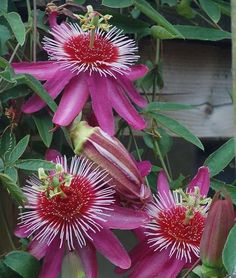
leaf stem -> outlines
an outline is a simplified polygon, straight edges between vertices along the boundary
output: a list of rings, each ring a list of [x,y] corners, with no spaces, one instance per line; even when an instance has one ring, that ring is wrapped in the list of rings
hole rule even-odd
[[[37,11],[36,0],[33,0],[33,62],[36,62],[37,48]]]
[[[17,52],[19,47],[20,47],[20,43],[17,43],[17,44],[9,60],[9,63],[13,63],[12,62]]]
[[[138,157],[139,161],[143,161],[142,160],[139,150],[137,142],[133,133],[132,129],[129,127],[130,134],[133,140],[135,147]],[[150,186],[149,182],[146,176],[145,178],[146,184],[149,188]]]
[[[155,138],[154,136],[153,140],[155,152],[157,153],[160,160],[161,164],[163,168],[166,173],[168,180],[169,181],[171,181],[171,178],[165,163],[163,157],[158,143],[156,139]]]

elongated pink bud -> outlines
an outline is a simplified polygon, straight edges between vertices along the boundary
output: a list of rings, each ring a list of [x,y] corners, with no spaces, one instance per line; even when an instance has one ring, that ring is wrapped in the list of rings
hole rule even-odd
[[[205,267],[218,268],[222,268],[222,252],[228,235],[230,230],[234,224],[234,211],[232,201],[229,195],[226,195],[225,200],[219,199],[220,193],[216,193],[215,197],[213,198],[213,202],[211,206],[210,210],[208,214],[200,245],[200,255],[202,262]]]
[[[86,122],[82,121],[74,125],[71,130],[70,133],[75,150],[74,150],[76,154],[81,154],[93,161],[102,168],[106,169],[112,178],[112,182],[116,185],[116,189],[120,194],[123,197],[134,203],[145,203],[151,199],[151,190],[144,184],[144,180],[135,162],[122,144],[114,137],[110,136],[98,127],[90,127]]]

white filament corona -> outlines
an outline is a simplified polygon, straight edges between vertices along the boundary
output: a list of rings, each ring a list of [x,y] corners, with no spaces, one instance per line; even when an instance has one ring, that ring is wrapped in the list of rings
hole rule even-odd
[[[86,238],[92,239],[89,234],[90,232],[95,233],[103,227],[99,224],[105,221],[104,216],[109,216],[109,211],[112,210],[111,206],[114,202],[114,190],[112,186],[106,185],[109,181],[107,172],[97,167],[93,163],[82,157],[73,157],[69,168],[66,157],[58,159],[58,163],[61,164],[65,172],[72,175],[73,179],[79,177],[82,182],[75,186],[84,186],[83,181],[87,182],[88,188],[83,189],[81,192],[85,192],[87,198],[89,192],[92,196],[88,207],[85,211],[76,213],[71,216],[71,219],[63,218],[63,212],[60,216],[57,211],[53,211],[45,213],[46,209],[40,199],[44,193],[40,189],[42,182],[35,176],[34,176],[28,180],[26,185],[23,189],[28,201],[27,205],[24,207],[29,210],[21,213],[20,217],[21,221],[20,226],[26,229],[26,232],[29,232],[29,236],[33,235],[34,239],[45,243],[49,246],[56,236],[60,238],[60,246],[62,246],[65,241],[67,243],[69,250],[75,249],[75,243],[78,243],[80,247],[86,245]],[[73,196],[68,196],[73,202]],[[81,195],[82,205],[84,200]],[[51,200],[56,197],[52,197]]]

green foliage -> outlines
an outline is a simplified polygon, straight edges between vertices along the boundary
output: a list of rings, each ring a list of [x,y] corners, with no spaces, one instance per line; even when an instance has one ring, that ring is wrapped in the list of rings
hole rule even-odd
[[[55,168],[55,164],[52,163],[41,159],[21,159],[23,160],[19,160],[15,163],[15,167],[19,169],[27,170],[32,171],[37,171],[39,167],[40,168],[44,168],[46,170],[51,170]]]
[[[218,22],[221,16],[221,12],[220,8],[214,1],[210,0],[199,0],[200,4],[202,8],[211,19],[216,23]]]
[[[11,28],[11,29],[15,36],[18,42],[21,46],[23,46],[25,41],[25,37],[26,33],[24,24],[23,23],[19,14],[15,12],[11,12],[4,15],[7,21]]]
[[[41,115],[39,116],[33,116],[33,119],[36,125],[40,136],[45,145],[49,148],[51,144],[53,135],[52,128],[53,130],[53,125],[51,117],[50,117],[47,115]]]
[[[27,252],[19,251],[13,251],[6,255],[4,259],[4,264],[10,268],[22,277],[25,278],[37,278],[40,268],[40,262]]]
[[[223,251],[223,263],[227,271],[230,275],[235,275],[236,271],[236,232],[236,225],[234,225],[229,234]]]
[[[219,191],[219,190],[228,192],[230,195],[234,204],[236,204],[236,186],[231,185],[216,179],[211,179],[211,188],[215,190],[215,191]]]
[[[189,105],[177,103],[165,102],[152,102],[147,105],[147,106],[143,111],[144,113],[164,111],[176,111],[180,110],[191,109],[196,108],[192,105]]]
[[[172,118],[168,117],[168,116],[156,113],[154,114],[153,112],[153,116],[157,122],[158,123],[170,130],[172,132],[176,134],[200,148],[200,149],[204,150],[204,148],[200,140],[191,132],[184,126],[180,123]]]
[[[134,5],[144,14],[149,18],[164,28],[168,31],[174,36],[172,37],[183,37],[181,33],[167,20],[157,11],[146,1],[144,0],[134,0]]]
[[[10,39],[11,35],[7,27],[3,25],[0,25],[0,35],[1,33],[0,42],[0,55],[4,55],[8,53],[7,52],[6,42]]]
[[[11,196],[16,202],[20,204],[24,204],[24,201],[26,201],[26,198],[23,193],[19,186],[12,180],[10,176],[6,175],[7,174],[0,173],[0,181],[2,186],[8,191]]]
[[[109,7],[116,8],[123,8],[128,7],[132,5],[134,1],[132,0],[118,0],[120,1],[114,0],[103,0],[102,3],[102,5]]]
[[[210,171],[212,177],[218,174],[219,173],[231,162],[235,155],[234,152],[234,140],[233,138],[229,140],[214,152],[205,160],[204,165],[209,167]]]
[[[27,146],[28,146],[29,140],[29,135],[27,135],[23,138],[22,138],[12,150],[9,155],[7,163],[11,164],[17,161],[22,155],[25,151]]]
[[[207,28],[198,26],[176,25],[175,24],[176,29],[177,29],[181,32],[185,39],[199,40],[204,41],[217,41],[225,39],[231,39],[231,33],[224,31],[211,28]]]

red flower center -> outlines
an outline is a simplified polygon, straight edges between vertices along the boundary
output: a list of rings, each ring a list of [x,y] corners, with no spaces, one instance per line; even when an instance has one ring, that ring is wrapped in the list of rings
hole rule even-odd
[[[78,219],[86,213],[93,204],[95,197],[95,193],[89,181],[84,177],[77,176],[72,179],[70,186],[61,185],[61,189],[64,194],[57,195],[51,198],[47,197],[46,193],[41,193],[38,202],[39,213],[42,218],[53,221],[65,221],[69,222],[76,218]]]
[[[187,209],[184,207],[178,206],[170,209],[166,211],[163,211],[158,214],[157,222],[160,228],[159,231],[162,237],[169,241],[174,242],[181,244],[190,244],[195,246],[199,246],[203,231],[204,228],[205,218],[200,212],[194,212],[194,216],[186,223],[185,218],[186,220],[186,213],[185,215]]]
[[[84,64],[84,67],[91,66],[95,66],[99,68],[104,69],[108,68],[110,63],[117,62],[119,53],[118,48],[105,38],[99,35],[96,35],[93,48],[90,48],[89,43],[90,45],[90,38],[89,34],[80,34],[69,39],[64,45],[64,51],[67,53],[68,57],[72,62],[80,64]]]

